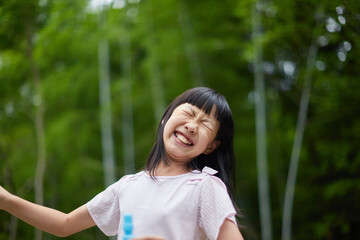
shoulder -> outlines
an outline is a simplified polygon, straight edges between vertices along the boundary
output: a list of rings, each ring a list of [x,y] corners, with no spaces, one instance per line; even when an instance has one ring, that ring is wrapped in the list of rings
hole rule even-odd
[[[227,191],[226,184],[225,186],[224,182],[218,177],[214,175],[218,172],[217,171],[213,169],[208,167],[204,167],[204,168],[198,175],[195,181],[199,182],[198,183],[199,199],[201,205],[203,204],[207,204],[210,206],[214,206],[214,204],[218,204],[218,202],[221,202],[225,200],[227,202],[231,201]]]
[[[190,181],[194,184],[198,185],[202,188],[213,188],[217,189],[218,188],[226,190],[226,186],[222,180],[216,176],[214,175],[218,172],[217,171],[209,167],[205,167],[200,171],[193,171],[193,175],[190,177]]]
[[[143,171],[141,171],[135,174],[131,174],[125,175],[118,180],[115,184],[119,187],[125,188],[126,187],[130,184],[137,181],[137,180],[146,173]]]
[[[141,171],[135,174],[129,174],[124,176],[120,178],[118,182],[122,183],[123,184],[135,181],[139,179],[144,173],[145,175],[145,172],[143,171]]]
[[[144,173],[143,171],[142,171],[135,174],[131,174],[125,175],[119,179],[119,180],[107,187],[104,191],[105,192],[112,192],[118,194],[116,193],[121,192],[134,182],[138,180]]]

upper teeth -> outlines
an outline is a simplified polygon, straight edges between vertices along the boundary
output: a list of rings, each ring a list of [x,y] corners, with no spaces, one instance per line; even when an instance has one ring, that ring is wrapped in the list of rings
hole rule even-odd
[[[191,145],[191,142],[190,142],[182,135],[178,133],[176,133],[176,137],[183,143],[189,145]]]

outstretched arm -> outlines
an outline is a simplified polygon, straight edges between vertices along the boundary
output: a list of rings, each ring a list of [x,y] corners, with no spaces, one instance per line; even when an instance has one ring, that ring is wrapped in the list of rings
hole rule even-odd
[[[238,228],[235,223],[230,220],[226,219],[225,219],[220,229],[220,234],[219,232],[218,240],[244,240]]]
[[[0,209],[5,210],[16,217],[41,230],[60,237],[65,237],[95,225],[87,209],[86,204],[68,214],[49,208],[32,203],[9,193],[5,189],[0,186]]]

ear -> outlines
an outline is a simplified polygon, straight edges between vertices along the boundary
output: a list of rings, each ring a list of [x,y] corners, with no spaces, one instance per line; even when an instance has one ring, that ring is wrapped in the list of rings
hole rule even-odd
[[[207,148],[205,149],[204,154],[209,154],[213,152],[220,144],[220,141],[218,140],[214,140],[213,142],[209,144]]]

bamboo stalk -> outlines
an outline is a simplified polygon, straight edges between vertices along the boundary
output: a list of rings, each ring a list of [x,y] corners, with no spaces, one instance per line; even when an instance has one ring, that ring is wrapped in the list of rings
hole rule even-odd
[[[157,44],[154,33],[154,21],[153,16],[155,16],[153,5],[153,1],[148,1],[149,8],[147,16],[146,27],[147,31],[147,35],[149,39],[149,44],[148,51],[150,52],[149,59],[151,55],[151,61],[149,61],[149,74],[150,86],[152,94],[152,98],[154,110],[154,119],[156,123],[159,122],[162,115],[165,109],[164,93],[159,65],[159,57],[156,44]]]
[[[133,115],[132,87],[132,76],[131,72],[132,64],[131,53],[130,30],[129,19],[126,19],[125,23],[124,23],[127,34],[122,35],[122,39],[120,42],[120,46],[122,54],[121,59],[121,66],[123,70],[124,74],[122,79],[121,90],[122,102],[121,100],[122,112],[122,121],[123,143],[124,174],[134,173],[135,169],[135,153],[134,138]]]
[[[260,214],[261,232],[262,240],[272,240],[272,230],[271,209],[269,193],[269,181],[267,164],[266,127],[266,115],[265,82],[263,68],[263,62],[261,36],[261,16],[257,8],[261,1],[255,1],[252,8],[252,25],[253,43],[255,54],[254,68],[255,70],[254,74],[255,88],[255,103],[256,125],[256,151],[258,184],[259,204]]]
[[[190,17],[185,1],[179,0],[177,5],[178,13],[179,17],[178,17],[181,29],[184,37],[185,47],[185,52],[187,57],[190,70],[193,82],[193,87],[203,86],[204,84],[199,56],[196,46],[193,28],[191,24]]]
[[[292,214],[293,202],[295,191],[296,179],[299,162],[300,154],[306,122],[308,108],[310,96],[312,79],[313,72],[317,55],[318,50],[317,39],[317,26],[312,39],[311,47],[310,45],[307,61],[307,64],[305,72],[304,81],[300,103],[295,135],[292,150],[290,162],[285,193],[284,202],[283,216],[282,221],[282,240],[291,240],[291,230]]]
[[[99,75],[99,89],[100,111],[101,142],[102,144],[102,158],[104,173],[104,182],[105,186],[109,186],[111,184],[115,181],[115,166],[112,127],[111,100],[110,79],[110,75],[109,52],[108,41],[105,37],[101,37],[98,44],[98,53]],[[106,23],[105,20],[106,9],[102,9],[102,12],[99,13],[99,26],[101,30]]]

